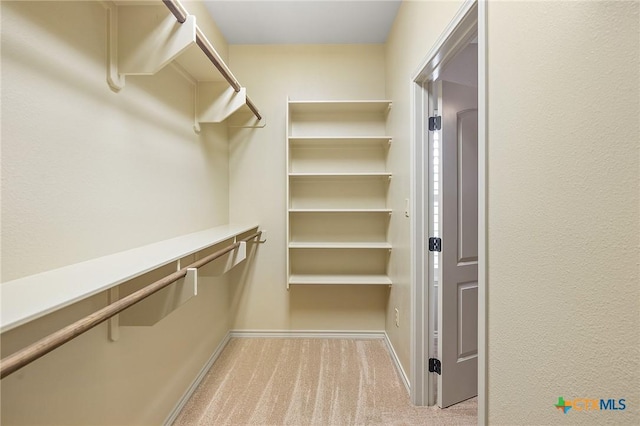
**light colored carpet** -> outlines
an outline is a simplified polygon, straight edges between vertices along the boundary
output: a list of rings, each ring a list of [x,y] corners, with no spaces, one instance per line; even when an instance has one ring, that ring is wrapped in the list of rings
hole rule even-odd
[[[395,369],[390,356],[382,340],[290,338],[234,338],[230,342],[177,418],[175,425],[465,425],[477,424],[477,403],[475,398],[444,410],[428,407],[413,407]]]

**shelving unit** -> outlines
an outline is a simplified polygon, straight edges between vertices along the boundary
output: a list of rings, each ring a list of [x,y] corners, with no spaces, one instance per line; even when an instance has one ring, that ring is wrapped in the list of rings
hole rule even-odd
[[[387,240],[388,223],[392,210],[387,208],[387,191],[392,175],[386,168],[388,148],[393,139],[386,135],[386,115],[392,104],[386,100],[366,101],[288,101],[287,108],[287,289],[291,285],[392,285],[387,273],[388,256],[392,246]]]

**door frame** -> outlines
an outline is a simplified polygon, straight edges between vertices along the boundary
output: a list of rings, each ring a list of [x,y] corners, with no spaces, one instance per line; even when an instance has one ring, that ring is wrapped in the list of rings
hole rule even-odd
[[[470,34],[477,32],[478,46],[478,248],[478,424],[483,425],[487,423],[488,372],[487,365],[488,354],[487,311],[487,127],[487,24],[487,0],[466,0],[430,50],[413,76],[411,83],[412,134],[410,143],[411,157],[411,212],[410,216],[411,238],[411,282],[412,296],[411,365],[410,377],[412,402],[416,405],[435,405],[433,386],[435,378],[426,371],[430,344],[429,285],[431,279],[429,272],[430,262],[427,249],[428,243],[430,208],[428,192],[431,169],[428,160],[427,112],[430,100],[428,86],[430,81],[437,79],[446,63],[468,43]]]

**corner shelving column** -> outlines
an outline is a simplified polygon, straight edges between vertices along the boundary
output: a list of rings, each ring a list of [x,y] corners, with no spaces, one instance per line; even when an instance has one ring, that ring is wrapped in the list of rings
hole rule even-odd
[[[387,239],[387,231],[391,210],[386,207],[388,185],[392,176],[386,169],[388,148],[392,140],[386,133],[386,116],[391,106],[391,100],[371,100],[367,101],[288,101],[287,116],[287,289],[291,285],[392,285],[387,273],[387,264],[391,246]]]

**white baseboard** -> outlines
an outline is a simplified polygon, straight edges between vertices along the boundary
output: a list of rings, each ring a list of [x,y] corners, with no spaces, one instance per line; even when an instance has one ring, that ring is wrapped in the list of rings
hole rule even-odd
[[[389,338],[388,334],[384,331],[384,341],[388,349],[397,371],[409,395],[411,395],[410,383],[407,375],[404,370]]]
[[[219,344],[207,362],[198,374],[190,386],[185,392],[176,405],[165,420],[164,425],[169,426],[173,424],[183,408],[206,375],[229,342],[232,336],[230,332],[228,332]]]
[[[384,339],[385,331],[370,331],[366,330],[362,331],[347,330],[343,331],[329,330],[231,330],[230,337],[251,338],[340,338],[363,339]]]

